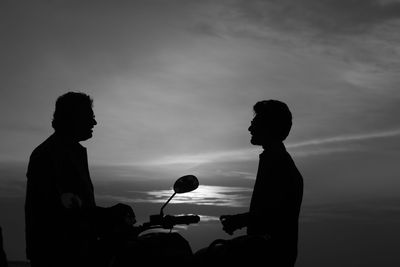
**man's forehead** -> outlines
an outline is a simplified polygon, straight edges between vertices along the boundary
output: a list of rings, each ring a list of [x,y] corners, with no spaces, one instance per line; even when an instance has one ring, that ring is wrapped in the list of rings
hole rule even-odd
[[[275,114],[268,113],[264,113],[262,114],[256,114],[253,118],[252,122],[262,122],[274,120],[277,118],[273,115]]]
[[[92,107],[88,106],[77,106],[76,108],[76,112],[80,114],[83,114],[94,115],[94,112]]]

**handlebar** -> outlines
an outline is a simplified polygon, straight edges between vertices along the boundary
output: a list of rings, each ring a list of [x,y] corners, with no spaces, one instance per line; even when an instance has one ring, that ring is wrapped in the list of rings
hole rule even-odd
[[[154,215],[150,216],[150,221],[145,223],[144,222],[142,226],[140,226],[140,232],[147,231],[145,230],[156,228],[171,229],[176,225],[187,225],[197,223],[200,221],[200,217],[197,215],[190,214],[188,215],[178,215],[174,216],[170,215],[162,216],[164,215]]]
[[[197,223],[200,221],[200,217],[197,215],[184,215],[174,216],[168,215],[164,217],[167,224],[174,225],[183,224],[187,225]]]

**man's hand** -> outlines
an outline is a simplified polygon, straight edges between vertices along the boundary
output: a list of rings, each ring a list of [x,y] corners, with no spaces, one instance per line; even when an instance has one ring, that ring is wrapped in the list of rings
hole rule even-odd
[[[70,209],[71,208],[79,208],[82,206],[82,202],[80,198],[76,195],[72,193],[65,193],[61,195],[61,199],[62,205],[66,208]]]
[[[238,229],[242,228],[244,223],[241,214],[237,214],[239,215],[224,215],[220,216],[220,220],[223,226],[223,230],[230,235],[231,235]]]
[[[118,223],[127,224],[125,225],[131,226],[136,223],[136,217],[134,212],[132,208],[125,204],[119,203],[111,207],[111,210],[112,216],[116,221]]]

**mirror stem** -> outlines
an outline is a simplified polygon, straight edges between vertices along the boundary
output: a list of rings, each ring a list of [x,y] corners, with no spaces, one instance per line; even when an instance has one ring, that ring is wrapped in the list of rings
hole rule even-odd
[[[175,191],[173,194],[161,208],[160,214],[161,216],[165,215],[163,214],[163,210],[165,207],[175,195],[176,193]]]

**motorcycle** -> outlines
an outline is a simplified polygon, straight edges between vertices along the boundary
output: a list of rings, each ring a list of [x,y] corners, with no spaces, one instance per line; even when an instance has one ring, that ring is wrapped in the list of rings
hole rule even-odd
[[[128,228],[121,232],[120,236],[116,238],[110,243],[108,239],[108,244],[114,244],[106,249],[113,251],[112,256],[108,261],[108,267],[119,267],[136,266],[138,262],[153,266],[170,262],[182,266],[189,264],[193,261],[193,252],[187,240],[178,233],[172,231],[175,226],[180,225],[186,225],[198,223],[201,218],[197,215],[192,214],[184,215],[164,215],[164,209],[176,194],[180,194],[190,192],[196,189],[199,185],[198,179],[193,175],[186,175],[181,177],[174,183],[173,188],[174,192],[162,207],[159,214],[151,215],[149,221],[139,226],[133,226]],[[160,229],[159,231],[145,233],[147,230]]]
[[[173,188],[174,193],[171,196],[162,206],[159,214],[150,215],[149,221],[137,226],[132,225],[113,235],[112,240],[105,239],[106,246],[103,246],[104,255],[112,255],[106,260],[99,258],[102,263],[107,262],[106,267],[126,267],[135,266],[143,264],[150,266],[172,265],[179,266],[211,266],[241,263],[258,262],[257,256],[263,256],[261,258],[265,263],[265,251],[270,251],[268,238],[257,236],[240,236],[230,240],[218,239],[214,241],[207,247],[193,252],[189,243],[183,236],[176,232],[172,231],[175,226],[182,225],[196,224],[200,221],[200,217],[194,214],[182,215],[165,215],[164,210],[168,203],[172,200],[175,195],[194,191],[199,185],[198,179],[192,175],[187,175],[180,178],[174,183]],[[98,264],[95,266],[104,266],[104,264]],[[155,230],[157,231],[146,232],[150,230]]]

